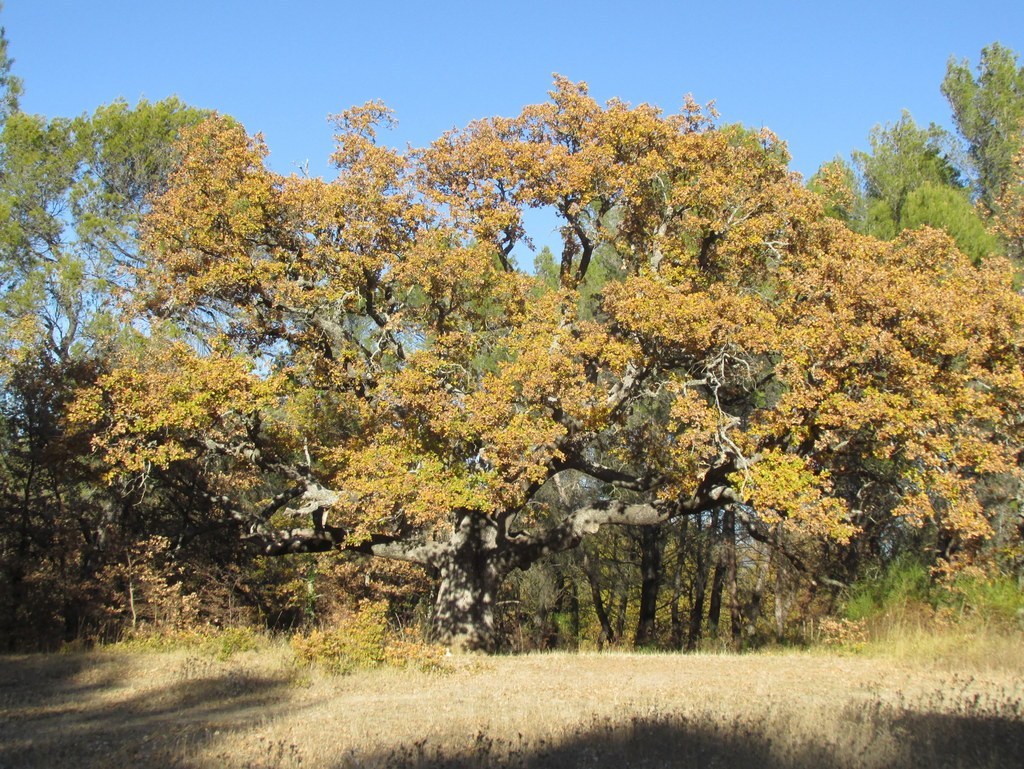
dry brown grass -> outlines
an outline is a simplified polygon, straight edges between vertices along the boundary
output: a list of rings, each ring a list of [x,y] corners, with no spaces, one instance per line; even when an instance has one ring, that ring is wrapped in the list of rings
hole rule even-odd
[[[334,677],[297,665],[285,644],[220,660],[191,651],[161,652],[106,651],[65,655],[0,657],[0,767],[330,767],[748,767],[1003,767],[1024,765],[1024,655],[1018,642],[1011,656],[953,665],[949,658],[925,663],[892,657],[794,653],[738,656],[710,655],[552,654],[496,658],[454,658],[445,674],[385,669]]]

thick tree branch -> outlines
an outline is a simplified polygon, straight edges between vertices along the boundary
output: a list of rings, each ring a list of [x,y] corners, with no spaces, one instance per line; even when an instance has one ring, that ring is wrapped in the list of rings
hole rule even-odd
[[[300,553],[313,553],[339,550],[423,564],[430,563],[446,550],[444,543],[431,542],[421,543],[403,543],[399,538],[373,534],[369,539],[349,542],[349,531],[340,527],[327,526],[322,528],[303,528],[255,531],[242,539],[257,547],[264,556],[279,556]]]
[[[570,200],[564,200],[558,206],[558,210],[566,221],[577,238],[580,251],[580,260],[574,275],[572,269],[572,263],[575,249],[571,248],[568,239],[563,252],[560,273],[560,280],[563,286],[570,284],[574,287],[579,285],[585,277],[594,249],[594,245],[578,217],[570,213],[571,205]]]
[[[569,550],[578,546],[587,535],[594,534],[604,525],[625,525],[648,526],[666,522],[677,517],[696,514],[740,501],[737,492],[729,485],[715,485],[703,489],[689,499],[670,502],[651,502],[631,504],[617,500],[602,501],[577,509],[546,530],[534,534],[520,533],[509,537],[511,547],[508,566],[512,568],[524,568],[549,553]]]

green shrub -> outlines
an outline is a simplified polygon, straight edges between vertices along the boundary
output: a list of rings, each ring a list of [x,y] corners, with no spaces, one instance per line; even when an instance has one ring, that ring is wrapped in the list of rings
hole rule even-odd
[[[942,585],[941,604],[951,609],[960,620],[973,621],[1003,629],[1024,629],[1024,593],[1016,579],[1004,574],[987,574],[975,569],[955,576]]]
[[[874,619],[880,615],[904,614],[909,610],[917,614],[923,607],[932,605],[930,570],[923,564],[911,558],[902,558],[895,561],[882,571],[855,584],[844,604],[844,616],[853,622]]]
[[[990,636],[994,637],[1024,631],[1024,592],[1016,579],[995,569],[958,565],[953,568],[932,568],[912,558],[901,558],[875,574],[858,582],[850,591],[835,628],[856,627],[860,634],[857,644],[846,644],[842,633],[825,634],[840,646],[863,647],[865,642],[878,643],[887,646],[908,645],[913,648],[921,648],[924,639]]]

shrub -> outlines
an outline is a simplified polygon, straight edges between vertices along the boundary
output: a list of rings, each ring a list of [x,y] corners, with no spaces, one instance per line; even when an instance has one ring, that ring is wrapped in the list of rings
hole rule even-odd
[[[986,567],[953,563],[930,569],[918,560],[902,558],[853,586],[843,606],[842,619],[821,623],[822,641],[855,648],[869,641],[891,646],[902,645],[914,648],[924,648],[930,644],[937,648],[954,638],[992,636],[989,640],[1024,629],[1024,591],[1015,579],[990,564]],[[848,639],[845,631],[857,627],[856,638]]]
[[[238,626],[226,628],[204,627],[193,626],[185,629],[161,628],[149,628],[127,634],[119,641],[107,648],[119,648],[128,650],[160,652],[187,649],[222,660],[226,660],[238,653],[257,650],[267,647],[270,638],[259,631],[247,626]],[[62,651],[73,651],[81,646],[77,644],[64,644]]]
[[[876,618],[880,615],[900,615],[908,613],[919,613],[922,607],[931,604],[931,578],[929,570],[924,564],[911,558],[899,558],[882,571],[860,581],[853,586],[844,606],[844,614],[847,619],[857,621]]]
[[[979,569],[970,569],[953,575],[942,583],[940,599],[943,606],[950,608],[961,621],[976,621],[998,629],[1015,630],[1024,629],[1024,593],[1016,579],[1002,573],[988,573]]]
[[[306,634],[293,636],[292,646],[298,658],[308,664],[315,664],[334,674],[345,674],[361,668],[371,668],[386,665],[400,667],[413,666],[426,670],[435,670],[443,667],[444,649],[426,644],[411,632],[399,633],[392,630],[388,622],[388,603],[384,601],[362,601],[356,610],[345,615],[330,629],[318,629]]]
[[[853,650],[860,650],[867,641],[866,621],[862,620],[852,620],[844,618],[825,617],[820,620],[818,624],[819,641],[826,646],[833,647],[841,647]]]

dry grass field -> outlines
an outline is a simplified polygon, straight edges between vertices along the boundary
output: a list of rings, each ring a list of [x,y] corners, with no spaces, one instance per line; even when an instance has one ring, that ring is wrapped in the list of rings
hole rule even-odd
[[[922,662],[890,655],[802,653],[723,655],[558,654],[487,658],[454,658],[441,673],[384,668],[335,677],[297,664],[284,644],[220,659],[193,651],[149,652],[114,650],[69,654],[0,657],[0,768],[52,767],[267,767],[609,767],[1024,767],[1024,659],[1019,642],[978,655],[946,655]]]

